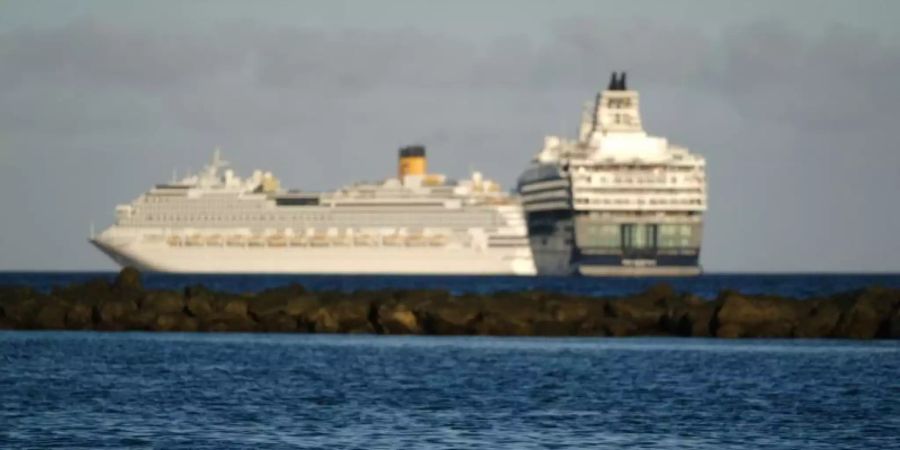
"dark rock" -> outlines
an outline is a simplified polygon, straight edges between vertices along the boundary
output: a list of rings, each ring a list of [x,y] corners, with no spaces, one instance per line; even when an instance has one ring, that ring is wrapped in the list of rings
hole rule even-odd
[[[333,302],[323,302],[316,311],[311,314],[312,329],[316,332],[333,333],[375,333],[376,329],[370,319],[372,303],[357,299],[347,299]]]
[[[168,291],[147,291],[140,305],[140,309],[144,311],[149,311],[158,315],[172,313],[182,313],[185,308],[185,302],[182,296],[176,292]]]
[[[123,330],[130,329],[130,323],[138,314],[138,306],[133,300],[110,300],[94,308],[94,321],[100,329],[109,330]]]
[[[92,307],[116,298],[117,294],[113,292],[109,283],[105,279],[99,278],[95,278],[80,284],[75,284],[64,287],[55,287],[50,294],[54,297],[66,300],[70,302],[86,305]]]
[[[388,334],[418,334],[422,333],[422,327],[417,317],[411,308],[405,302],[391,302],[382,304],[377,307],[377,318],[379,326],[383,333]]]
[[[187,316],[181,313],[163,313],[155,318],[150,328],[155,331],[182,332],[188,332],[197,331],[198,327],[197,321],[194,317]]]
[[[512,297],[502,297],[497,299],[484,301],[482,305],[482,317],[474,326],[477,334],[490,335],[527,336],[533,335],[535,331],[534,324],[538,322],[544,323],[551,321],[555,312],[545,308],[546,302],[538,298],[522,296],[518,298]]]
[[[463,296],[443,302],[429,302],[422,305],[417,309],[417,317],[419,317],[423,327],[427,334],[446,335],[455,335],[474,334],[476,322],[482,317],[481,299],[473,296]]]
[[[259,323],[260,330],[270,332],[293,332],[298,331],[298,320],[282,312],[271,314],[262,317],[261,321]]]
[[[633,336],[638,334],[639,327],[634,323],[629,320],[620,318],[611,317],[600,320],[605,336],[620,337]]]
[[[888,326],[888,332],[886,337],[893,339],[900,339],[900,309],[897,309],[889,321]]]
[[[293,297],[287,300],[284,306],[283,312],[289,316],[307,321],[312,313],[317,310],[321,305],[321,304],[317,297],[311,294],[304,294],[296,297]]]
[[[3,301],[3,315],[11,322],[15,323],[17,328],[27,328],[31,326],[40,308],[40,301],[38,298],[24,295],[17,295]]]
[[[286,287],[264,291],[248,302],[248,311],[251,316],[258,321],[262,320],[266,317],[274,315],[286,315],[296,319],[318,305],[313,295],[307,294],[305,290],[301,285],[295,284]]]
[[[795,326],[798,321],[798,311],[802,309],[799,301],[788,301],[765,298],[749,297],[738,294],[728,294],[722,301],[713,318],[712,327],[716,336],[721,337],[791,337]]]
[[[607,302],[607,306],[606,315],[612,318],[617,318],[629,322],[639,330],[658,333],[664,318],[668,312],[664,302],[659,299],[646,297],[639,297],[634,299],[618,299]]]
[[[199,330],[209,331],[228,332],[228,331],[239,332],[251,332],[260,330],[259,324],[246,314],[238,314],[221,311],[214,311],[205,317],[197,318]]]
[[[684,307],[674,309],[668,313],[663,323],[664,330],[670,334],[688,337],[707,337],[712,336],[711,329],[711,324],[716,309],[714,303],[701,301],[700,303],[686,303]]]
[[[248,303],[246,299],[237,297],[228,297],[221,300],[218,304],[219,308],[218,310],[224,313],[237,316],[248,316]]]
[[[212,297],[206,296],[191,296],[185,302],[186,306],[185,309],[188,314],[196,318],[202,319],[210,316],[213,312],[212,301]]]
[[[837,303],[832,301],[815,301],[811,303],[809,311],[801,317],[794,330],[793,336],[799,338],[816,338],[829,337],[833,336],[837,325],[842,313],[841,309]]]
[[[38,329],[61,330],[66,328],[66,318],[67,310],[66,306],[56,299],[47,299],[37,313],[33,321],[33,326]]]
[[[715,336],[727,338],[776,337],[900,338],[900,290],[873,288],[817,299],[800,300],[761,296],[748,296],[724,290],[715,301],[706,301],[695,296],[678,294],[669,284],[657,284],[636,295],[612,300],[541,292],[499,292],[494,294],[453,296],[442,290],[392,290],[308,293],[299,284],[265,291],[258,294],[236,295],[213,292],[202,286],[187,287],[183,295],[167,291],[143,291],[139,272],[124,268],[112,284],[100,279],[53,289],[49,295],[18,287],[0,287],[0,328],[190,331],[245,331],[413,334],[458,334],[566,336],[573,335],[627,336],[644,335]]]
[[[93,326],[93,309],[89,306],[83,303],[75,303],[68,309],[65,320],[67,329],[80,330],[91,329]]]
[[[140,272],[132,267],[125,267],[118,274],[113,284],[113,288],[120,291],[139,291],[143,289],[141,276]]]
[[[889,333],[890,319],[898,301],[896,291],[877,288],[870,288],[858,293],[852,301],[848,308],[844,310],[835,329],[835,336],[844,338],[861,339],[870,339],[878,337],[886,337]]]

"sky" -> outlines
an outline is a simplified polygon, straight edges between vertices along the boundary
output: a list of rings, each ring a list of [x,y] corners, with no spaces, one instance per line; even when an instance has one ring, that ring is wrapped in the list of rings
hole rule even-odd
[[[612,70],[627,70],[629,86],[640,91],[644,129],[707,157],[709,200],[701,262],[707,272],[900,272],[900,146],[894,130],[900,125],[900,36],[895,25],[900,3],[891,1],[452,1],[198,1],[0,1],[0,253],[0,270],[108,270],[115,266],[86,242],[92,224],[99,230],[112,224],[114,208],[177,173],[200,168],[218,145],[239,174],[268,168],[288,187],[310,190],[332,189],[358,180],[378,180],[395,174],[396,148],[413,142],[427,145],[431,171],[464,178],[475,168],[510,189],[547,134],[575,135],[582,105],[604,87]]]

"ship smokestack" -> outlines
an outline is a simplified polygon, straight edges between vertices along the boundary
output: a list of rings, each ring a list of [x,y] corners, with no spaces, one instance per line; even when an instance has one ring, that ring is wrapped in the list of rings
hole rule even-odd
[[[619,90],[627,90],[626,83],[626,72],[622,71],[619,81]]]
[[[609,84],[607,90],[616,90],[618,85],[617,78],[617,72],[612,72]]]
[[[411,175],[425,175],[427,172],[427,161],[425,153],[425,147],[420,145],[402,147],[399,152],[398,177],[402,180],[404,176]]]

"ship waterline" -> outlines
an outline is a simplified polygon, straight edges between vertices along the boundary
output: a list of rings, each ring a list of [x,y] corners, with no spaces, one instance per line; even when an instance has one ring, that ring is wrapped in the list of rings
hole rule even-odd
[[[493,275],[532,275],[536,272],[528,252],[511,253],[507,251],[491,249],[480,250],[469,247],[415,247],[409,246],[357,247],[313,246],[303,247],[248,245],[243,247],[227,246],[172,246],[162,243],[137,243],[113,246],[94,240],[96,246],[122,266],[131,266],[145,271],[176,273],[264,273],[345,274],[466,275],[476,274]]]
[[[220,273],[397,274],[442,274],[535,275],[522,207],[517,198],[501,191],[498,185],[475,172],[469,180],[449,181],[442,175],[428,173],[423,147],[408,147],[400,150],[398,176],[379,183],[357,183],[332,192],[317,193],[281,190],[279,181],[269,173],[257,172],[245,181],[230,171],[220,172],[227,164],[217,155],[201,174],[155,187],[131,203],[116,208],[116,223],[90,241],[119,265],[159,272]]]

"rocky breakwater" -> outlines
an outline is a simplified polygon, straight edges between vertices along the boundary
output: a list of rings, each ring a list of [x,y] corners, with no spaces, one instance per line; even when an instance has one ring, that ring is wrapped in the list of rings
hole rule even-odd
[[[0,329],[50,330],[275,332],[530,336],[635,336],[658,335],[735,338],[900,338],[900,290],[874,287],[822,298],[792,299],[769,296],[752,296],[726,291],[713,300],[677,292],[663,283],[642,293],[622,298],[595,298],[543,292],[508,292],[483,295],[453,295],[441,290],[388,290],[347,293],[307,291],[299,284],[245,295],[209,291],[202,286],[190,286],[179,292],[143,289],[139,272],[125,268],[112,283],[99,279],[42,293],[23,287],[0,287]]]

